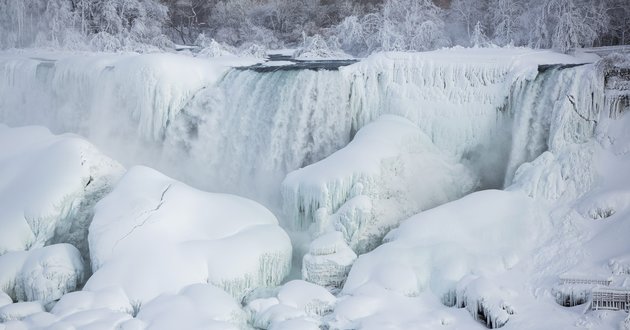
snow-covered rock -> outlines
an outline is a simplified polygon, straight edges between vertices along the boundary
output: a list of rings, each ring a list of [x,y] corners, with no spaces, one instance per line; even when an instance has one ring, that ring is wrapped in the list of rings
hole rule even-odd
[[[119,164],[103,155],[91,144],[78,136],[70,135],[52,135],[48,129],[41,127],[27,127],[11,128],[0,124],[0,255],[10,251],[22,251],[56,243],[69,243],[75,245],[87,258],[87,229],[92,217],[92,208],[97,201],[108,192],[124,170]]]
[[[98,203],[89,233],[90,252],[94,273],[84,288],[90,291],[103,289],[112,286],[121,286],[132,302],[144,303],[164,292],[176,292],[188,285],[198,283],[210,283],[224,289],[240,301],[247,292],[259,287],[277,286],[289,272],[291,260],[291,244],[287,235],[278,225],[274,215],[258,203],[235,196],[202,192],[146,167],[134,167],[122,178],[112,193]]]
[[[85,271],[81,255],[75,247],[69,244],[56,244],[24,252],[10,252],[0,256],[0,288],[16,301],[38,301],[46,303],[59,299],[65,294],[76,290],[85,280]]]
[[[477,182],[472,172],[451,155],[437,149],[419,127],[404,118],[395,116],[384,116],[360,130],[349,145],[321,161],[289,174],[283,183],[283,198],[286,212],[298,230],[310,227],[315,235],[331,231],[340,231],[351,248],[358,253],[369,251],[379,244],[383,236],[405,218],[420,211],[458,198],[471,191]]]
[[[321,323],[321,318],[332,311],[336,302],[336,298],[323,287],[307,282],[299,280],[294,280],[283,285],[279,290],[276,297],[256,299],[251,301],[246,307],[250,315],[252,325],[259,328],[270,329],[285,329],[291,325],[296,326],[304,326],[308,329],[314,327],[318,328]]]
[[[341,288],[353,263],[357,257],[356,253],[347,245],[341,232],[334,231],[323,235],[311,242],[308,253],[303,257],[302,264],[302,278],[305,280],[327,288],[334,291]]]

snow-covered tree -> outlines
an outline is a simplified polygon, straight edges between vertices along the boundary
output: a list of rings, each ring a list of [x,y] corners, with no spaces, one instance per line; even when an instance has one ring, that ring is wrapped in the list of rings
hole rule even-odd
[[[487,10],[485,1],[477,0],[452,0],[450,8],[450,16],[456,21],[462,24],[466,32],[465,39],[469,40],[472,38],[473,30],[477,23],[483,22],[486,10]]]
[[[598,19],[590,20],[586,18],[590,9],[586,6],[578,7],[574,0],[551,0],[548,5],[549,18],[553,18],[554,26],[551,38],[551,43],[553,48],[565,51],[575,47],[586,46],[592,46],[597,37],[600,23]]]
[[[485,29],[479,20],[474,27],[473,30],[471,37],[470,42],[473,47],[484,47],[488,45],[489,44],[489,40],[485,33]]]
[[[490,25],[493,27],[493,42],[499,45],[518,44],[522,44],[524,39],[523,30],[521,26],[521,20],[524,12],[523,1],[519,0],[491,0],[488,7],[489,21]]]

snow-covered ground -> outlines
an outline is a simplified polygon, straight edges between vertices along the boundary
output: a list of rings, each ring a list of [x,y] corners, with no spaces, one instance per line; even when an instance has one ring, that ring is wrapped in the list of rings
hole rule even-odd
[[[12,126],[42,124],[56,133],[79,133],[54,135],[44,127],[0,127],[0,323],[0,329],[94,327],[136,329],[206,328],[319,329],[470,329],[492,327],[511,329],[630,329],[627,311],[590,311],[591,289],[630,290],[630,103],[630,64],[620,56],[593,64],[595,55],[572,56],[523,48],[449,49],[424,53],[381,53],[339,69],[259,72],[242,68],[260,61],[253,58],[197,57],[169,54],[83,54],[19,52],[0,53],[0,122]],[[262,204],[226,192],[254,198]]]

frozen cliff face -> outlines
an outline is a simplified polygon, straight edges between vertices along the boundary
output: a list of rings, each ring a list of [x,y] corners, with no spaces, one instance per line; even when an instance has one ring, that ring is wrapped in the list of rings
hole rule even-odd
[[[0,288],[15,301],[38,301],[46,303],[59,299],[66,293],[76,290],[84,281],[86,275],[83,262],[79,252],[75,247],[69,244],[55,244],[48,246],[27,251],[10,252],[0,256]]]
[[[11,128],[0,124],[0,255],[10,251],[22,251],[37,248],[56,243],[70,243],[77,247],[87,261],[87,230],[92,217],[92,207],[102,196],[108,192],[123,170],[119,164],[103,155],[91,144],[78,136],[70,135],[53,135],[44,127],[27,127]]]
[[[187,285],[197,283],[211,283],[226,290],[239,300],[249,291],[259,287],[276,286],[288,274],[291,261],[291,244],[287,235],[278,225],[275,216],[259,204],[236,196],[202,192],[145,167],[135,167],[129,170],[110,194],[98,203],[89,233],[90,254],[94,273],[85,286],[86,291],[100,290],[110,286],[121,286],[132,301],[145,302],[164,292],[177,291]]]

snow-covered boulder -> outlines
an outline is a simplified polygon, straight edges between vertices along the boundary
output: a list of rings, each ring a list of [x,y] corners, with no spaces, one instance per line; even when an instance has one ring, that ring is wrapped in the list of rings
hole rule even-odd
[[[123,169],[119,164],[103,155],[90,143],[77,136],[71,135],[52,135],[48,129],[41,127],[27,127],[11,128],[0,124],[0,255],[10,251],[22,251],[36,248],[55,243],[71,243],[79,249],[84,257],[87,257],[87,229],[92,217],[92,207],[111,187],[121,174]]]
[[[471,172],[453,156],[436,148],[429,137],[422,132],[419,127],[402,117],[387,115],[366,126],[358,132],[352,141],[344,148],[321,161],[290,173],[283,182],[283,198],[286,211],[296,229],[306,229],[310,227],[316,237],[325,232],[341,231],[350,247],[357,253],[363,253],[376,247],[384,235],[402,220],[422,210],[459,198],[475,187],[476,179]]]
[[[0,256],[0,288],[16,301],[39,301],[46,303],[59,299],[66,293],[74,291],[84,282],[85,272],[81,256],[78,250],[70,244],[56,244],[28,251],[10,252]]]
[[[308,253],[304,256],[302,266],[302,275],[303,279],[334,291],[342,286],[353,263],[357,257],[354,251],[347,245],[341,232],[334,231],[323,235],[316,239],[310,244]]]
[[[250,315],[252,326],[267,329],[282,329],[287,328],[291,323],[295,326],[305,326],[305,328],[313,327],[318,328],[322,317],[332,312],[336,302],[336,298],[323,287],[305,281],[297,280],[293,280],[283,285],[279,290],[276,297],[262,298],[253,300],[245,307]]]
[[[184,288],[177,294],[163,294],[141,306],[136,318],[143,321],[153,329],[172,329],[176,328],[189,329],[240,329],[245,327],[247,318],[245,313],[233,297],[224,291],[212,285],[206,284],[194,284]]]
[[[211,283],[227,291],[240,301],[247,292],[259,287],[277,286],[289,272],[292,252],[289,236],[279,227],[275,216],[265,208],[255,202],[231,195],[206,193],[193,188],[146,167],[134,167],[122,178],[112,193],[98,203],[89,233],[90,252],[94,273],[84,288],[90,291],[103,289],[112,286],[121,286],[132,302],[143,303],[165,292],[176,292],[188,285],[198,283]]]

